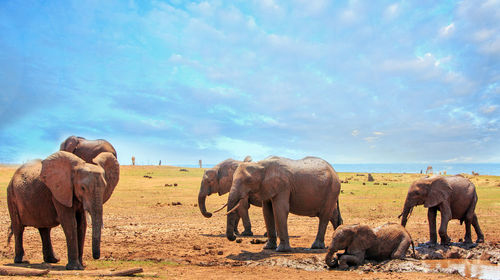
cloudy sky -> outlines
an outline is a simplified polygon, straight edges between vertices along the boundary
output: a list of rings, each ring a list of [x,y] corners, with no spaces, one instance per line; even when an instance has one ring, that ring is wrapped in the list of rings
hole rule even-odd
[[[70,135],[107,139],[116,147],[121,164],[128,164],[132,155],[141,163],[194,164],[200,159],[207,163],[216,163],[229,157],[240,159],[249,154],[256,160],[272,155],[300,158],[309,155],[320,156],[333,163],[459,162],[500,162],[500,1],[312,1],[308,0],[202,1],[23,1],[0,1],[0,163],[18,163],[34,158],[43,158],[58,149],[60,142]]]

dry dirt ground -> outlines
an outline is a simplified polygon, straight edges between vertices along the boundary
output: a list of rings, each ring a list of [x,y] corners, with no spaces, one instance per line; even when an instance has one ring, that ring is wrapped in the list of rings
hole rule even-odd
[[[113,268],[143,267],[145,271],[143,278],[184,278],[207,279],[229,278],[262,279],[305,278],[376,279],[463,279],[459,270],[431,264],[421,260],[394,261],[381,263],[366,262],[363,266],[346,271],[327,270],[324,265],[325,250],[308,250],[316,234],[318,219],[290,214],[288,223],[293,253],[279,253],[262,249],[263,244],[253,244],[255,240],[264,241],[265,227],[260,207],[250,207],[250,215],[255,237],[239,237],[238,242],[229,242],[225,236],[225,211],[217,213],[209,220],[200,214],[197,204],[197,197],[203,169],[191,168],[181,171],[179,167],[155,166],[121,166],[120,182],[111,198],[104,206],[104,228],[102,233],[101,260],[93,260],[91,256],[91,228],[88,229],[84,255],[86,270]],[[366,174],[338,173],[343,181],[340,199],[341,212],[345,224],[362,223],[375,226],[391,221],[397,222],[409,184],[421,174],[373,174],[376,183],[368,182]],[[481,264],[496,263],[500,257],[500,224],[497,219],[500,212],[500,176],[477,176],[471,177],[477,188],[479,199],[476,211],[487,243],[469,250],[456,247],[418,248],[417,259],[442,258],[465,258],[481,260]],[[61,227],[52,230],[52,239],[56,253],[61,259],[59,264],[50,266],[42,263],[41,243],[38,231],[33,228],[26,228],[24,236],[25,256],[30,262],[29,267],[48,267],[61,270],[67,262],[65,240]],[[10,221],[6,201],[6,187],[16,167],[10,166],[0,166],[0,240],[4,240],[0,248],[0,264],[13,264],[13,242],[6,246],[7,234]],[[428,241],[428,229],[425,209],[421,206],[414,210],[407,227],[416,243]],[[449,235],[455,243],[465,234],[458,221],[451,221],[449,227]],[[225,203],[228,197],[215,195],[207,197],[207,208],[212,211]],[[333,230],[330,224],[325,237],[327,244],[331,238]],[[490,265],[489,269],[498,270],[500,266]],[[469,276],[474,275],[466,271],[461,273]]]

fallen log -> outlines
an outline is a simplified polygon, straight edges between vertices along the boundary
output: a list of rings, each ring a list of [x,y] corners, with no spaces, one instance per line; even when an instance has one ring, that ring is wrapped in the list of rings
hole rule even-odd
[[[49,272],[49,275],[78,275],[85,276],[102,277],[125,276],[131,276],[138,273],[142,273],[143,269],[139,267],[138,268],[134,268],[118,270],[79,270],[81,271],[75,270],[67,270],[61,271],[57,270],[53,270]]]
[[[38,269],[26,268],[22,267],[10,266],[2,266],[4,265],[0,266],[0,275],[3,276],[40,276],[45,275],[49,273],[49,269],[42,269],[44,270]]]

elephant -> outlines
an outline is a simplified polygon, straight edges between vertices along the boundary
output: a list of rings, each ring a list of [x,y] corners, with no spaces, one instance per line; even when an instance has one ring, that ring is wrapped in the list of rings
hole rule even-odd
[[[414,245],[410,235],[403,226],[395,223],[387,223],[373,229],[366,225],[341,225],[335,231],[325,259],[326,264],[332,268],[347,269],[349,265],[358,265],[363,264],[365,258],[379,261],[387,259],[404,259],[407,251],[411,243],[413,247],[413,255],[415,255]],[[334,254],[340,250],[345,250],[344,254],[338,254],[339,258],[334,260]]]
[[[110,197],[119,180],[119,164],[114,155],[108,152],[101,153],[92,160],[94,164],[90,164],[73,154],[63,151],[59,151],[42,160],[35,160],[19,167],[13,176],[7,188],[7,200],[11,221],[9,242],[13,234],[15,238],[15,263],[23,262],[24,251],[23,246],[23,233],[26,226],[38,228],[42,241],[43,260],[48,263],[55,263],[59,261],[53,250],[50,235],[51,228],[61,225],[63,229],[66,239],[68,262],[65,269],[72,270],[79,270],[83,269],[82,257],[87,224],[85,210],[89,213],[92,219],[92,251],[94,259],[100,259],[100,252],[101,230],[103,222],[103,205]]]
[[[288,214],[291,213],[304,216],[319,217],[320,221],[316,238],[311,247],[313,249],[325,249],[324,237],[329,220],[335,228],[341,224],[342,220],[338,206],[338,198],[340,191],[340,180],[332,166],[322,159],[314,157],[307,157],[300,160],[295,160],[274,156],[258,162],[245,162],[240,164],[233,175],[232,185],[228,199],[227,225],[226,236],[230,241],[234,241],[233,228],[234,222],[237,217],[233,210],[250,195],[254,195],[262,201],[263,211],[267,232],[267,242],[263,249],[275,249],[279,252],[286,252],[291,251],[287,225]],[[277,239],[276,232],[279,237],[281,243],[277,246]]]
[[[212,194],[217,193],[221,195],[228,193],[231,188],[234,172],[238,166],[243,161],[239,161],[231,159],[228,159],[205,171],[202,180],[198,197],[198,204],[201,212],[205,217],[209,218],[213,215],[206,210],[206,197]],[[261,207],[263,203],[254,196],[250,196],[243,201],[238,209],[238,214],[241,218],[244,226],[244,231],[240,234],[243,236],[252,236],[253,232],[251,230],[251,223],[249,218],[248,211],[250,204]],[[235,222],[234,230],[236,234],[238,234],[237,230],[238,218]],[[248,155],[243,162],[251,162],[252,158]]]
[[[408,191],[404,205],[404,209],[398,218],[402,217],[401,221],[401,225],[406,226],[408,218],[411,214],[413,207],[423,204],[425,208],[428,208],[428,216],[430,236],[430,244],[437,244],[436,225],[436,219],[437,211],[441,211],[441,224],[439,230],[439,234],[443,245],[449,244],[451,240],[447,234],[447,228],[448,222],[452,219],[459,219],[462,224],[465,220],[465,227],[466,231],[464,241],[466,243],[472,243],[471,234],[471,223],[477,233],[477,243],[484,242],[484,236],[480,228],[477,217],[475,213],[475,209],[478,199],[474,184],[466,178],[460,175],[453,176],[435,176],[426,178],[422,178],[413,182]]]
[[[84,160],[88,163],[93,163],[92,160],[98,155],[103,152],[109,152],[113,154],[117,159],[117,153],[113,146],[107,141],[102,139],[92,140],[88,140],[82,137],[76,136],[71,136],[61,143],[60,147],[60,151],[64,151],[72,153],[76,155]]]

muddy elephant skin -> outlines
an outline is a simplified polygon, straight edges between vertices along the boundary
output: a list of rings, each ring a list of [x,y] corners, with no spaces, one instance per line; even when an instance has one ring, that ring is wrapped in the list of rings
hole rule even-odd
[[[333,268],[338,266],[339,269],[345,269],[350,265],[358,265],[363,264],[364,259],[380,260],[391,259],[404,258],[409,247],[413,242],[410,235],[403,226],[395,223],[388,223],[373,229],[366,225],[343,225],[337,228],[334,233],[332,239],[325,261],[328,266]],[[338,250],[345,250],[345,253],[341,254],[338,260],[333,261],[334,255]]]
[[[402,226],[406,226],[408,218],[412,211],[413,207],[423,204],[425,208],[428,208],[428,217],[430,237],[429,243],[434,244],[437,242],[436,226],[436,219],[437,211],[441,211],[441,224],[439,229],[439,233],[441,240],[441,244],[445,245],[450,243],[450,239],[447,233],[447,228],[448,222],[452,219],[458,219],[461,223],[465,222],[465,232],[464,243],[472,243],[471,232],[471,224],[474,228],[477,235],[477,243],[484,242],[484,236],[480,228],[475,211],[478,198],[476,192],[474,184],[468,179],[460,175],[455,176],[437,176],[416,180],[410,187],[404,205],[403,212],[400,214]]]
[[[311,248],[316,249],[325,248],[324,237],[327,225],[330,221],[335,228],[342,222],[338,205],[338,198],[340,190],[340,181],[335,171],[330,164],[319,158],[309,157],[299,160],[295,160],[279,157],[271,157],[255,163],[241,163],[234,173],[232,185],[228,199],[228,212],[226,236],[231,241],[235,239],[232,228],[237,215],[230,210],[238,206],[239,201],[253,194],[262,200],[264,216],[268,238],[265,249],[275,249],[281,252],[291,251],[287,223],[288,214],[291,213],[304,216],[319,217],[320,221],[316,238]],[[277,233],[281,242],[277,247]]]
[[[119,165],[114,155],[108,152],[102,153],[93,159],[94,164],[90,164],[73,154],[63,151],[58,151],[44,160],[36,160],[21,166],[14,174],[7,189],[7,199],[11,223],[9,238],[14,234],[15,240],[15,263],[23,262],[24,251],[23,246],[23,233],[26,226],[38,228],[42,241],[43,257],[45,262],[54,263],[59,261],[53,251],[50,235],[51,228],[61,224],[66,238],[68,261],[65,269],[83,269],[82,262],[83,249],[87,224],[85,210],[89,213],[92,219],[92,248],[93,258],[98,259],[100,255],[100,247],[103,210],[103,205],[110,197],[119,179]]]
[[[117,153],[113,146],[107,141],[103,139],[92,140],[88,140],[82,137],[76,136],[71,136],[61,143],[60,147],[60,151],[64,151],[72,153],[76,155],[81,158],[88,163],[92,163],[92,160],[98,155],[103,152],[109,152],[113,154],[117,159]]]

